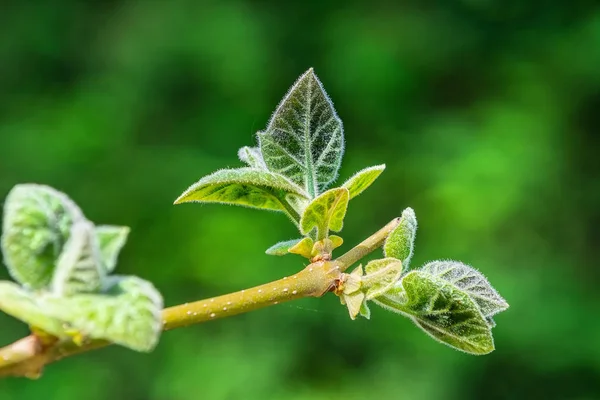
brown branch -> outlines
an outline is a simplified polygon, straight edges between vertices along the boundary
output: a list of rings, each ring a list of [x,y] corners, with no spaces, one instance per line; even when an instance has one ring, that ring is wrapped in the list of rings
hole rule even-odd
[[[353,264],[383,244],[388,235],[398,224],[400,219],[396,218],[380,230],[334,261],[322,261],[314,262],[298,273],[260,286],[212,298],[170,307],[163,310],[163,329],[168,330],[235,315],[296,299],[306,297],[320,297],[335,287],[342,273]],[[95,340],[87,342],[80,346],[70,341],[48,341],[33,334],[0,349],[0,377],[15,376],[34,378],[40,377],[44,366],[63,358],[107,346],[112,343],[102,340]]]

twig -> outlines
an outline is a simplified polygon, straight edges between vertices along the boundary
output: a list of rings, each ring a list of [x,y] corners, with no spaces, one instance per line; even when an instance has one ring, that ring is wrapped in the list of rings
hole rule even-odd
[[[396,218],[380,230],[334,261],[319,261],[311,264],[296,274],[256,287],[212,298],[170,307],[163,310],[163,329],[168,330],[235,315],[303,297],[320,297],[332,289],[344,271],[357,261],[382,245],[390,232],[398,225],[400,219]],[[44,366],[63,358],[107,346],[112,343],[102,340],[92,340],[79,346],[70,341],[59,341],[47,343],[33,334],[0,349],[0,377],[13,376],[36,378],[40,376]]]

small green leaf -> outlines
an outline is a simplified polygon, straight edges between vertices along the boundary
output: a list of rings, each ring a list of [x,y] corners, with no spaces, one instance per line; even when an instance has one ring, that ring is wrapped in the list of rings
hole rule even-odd
[[[3,230],[1,244],[5,263],[11,276],[27,288],[39,289],[44,287],[50,283],[56,262],[69,236],[72,222],[84,219],[83,214],[76,204],[65,195],[48,186],[32,184],[21,184],[15,186],[7,196],[4,207]]]
[[[313,240],[309,237],[305,237],[296,244],[289,249],[289,252],[293,254],[297,254],[309,259],[312,257],[313,250],[314,244]]]
[[[273,115],[265,131],[258,134],[261,151],[265,162],[270,170],[284,175],[297,184],[301,186],[314,198],[336,179],[340,165],[344,148],[344,142],[342,122],[337,115],[321,83],[311,68],[298,79],[280,103]]]
[[[365,275],[362,279],[362,284],[366,295],[366,299],[370,300],[383,294],[392,288],[398,281],[402,273],[402,263],[398,260],[394,258],[387,258],[383,259],[370,261],[365,268]]]
[[[291,253],[288,251],[304,239],[292,239],[294,240],[282,241],[277,243],[266,250],[266,254],[271,255],[281,256],[286,255]]]
[[[494,350],[494,345],[490,326],[474,301],[464,292],[453,285],[441,279],[423,271],[412,271],[402,278],[401,282],[404,292],[394,295],[385,294],[372,301],[388,309],[408,316],[431,337],[453,348],[472,354],[480,355],[489,353]]]
[[[33,294],[23,289],[18,285],[12,282],[4,281],[0,281],[0,309],[6,313],[22,321],[31,326],[42,330],[58,337],[64,337],[63,329],[61,321],[48,315],[40,305]]]
[[[101,255],[93,224],[88,221],[78,221],[72,227],[70,236],[65,245],[61,254],[58,259],[56,268],[52,282],[52,286],[54,293],[61,295],[67,296],[78,293],[92,293],[98,291],[106,274],[106,270],[103,264]]]
[[[480,309],[483,315],[487,318],[507,309],[509,305],[491,285],[482,273],[463,263],[456,261],[435,261],[427,264],[421,268],[422,271],[438,277],[455,286],[469,295],[473,299]]]
[[[306,235],[316,227],[317,229],[317,239],[320,240],[327,237],[329,230],[337,232],[341,230],[343,226],[343,220],[346,213],[349,197],[349,191],[345,188],[334,188],[323,193],[312,201],[305,210],[301,218],[300,223],[301,232]]]
[[[160,336],[162,325],[161,313],[163,302],[161,295],[150,282],[132,276],[112,276],[107,279],[105,291],[101,294],[78,294],[68,297],[49,297],[45,299],[45,308],[49,314],[63,321],[72,333],[77,333],[85,338],[107,340],[141,352],[149,352],[155,347]]]
[[[260,150],[258,147],[253,147],[245,146],[240,148],[238,152],[238,156],[240,160],[248,165],[253,168],[264,169],[266,170],[267,168]]]
[[[126,242],[131,228],[124,226],[115,226],[103,225],[101,226],[97,226],[95,230],[104,266],[105,266],[108,273],[112,272],[116,266],[119,253]]]
[[[369,307],[366,301],[363,301],[360,308],[359,313],[361,316],[367,319],[370,319],[371,312]]]
[[[417,221],[413,208],[407,208],[403,211],[400,223],[388,236],[384,244],[384,255],[387,257],[392,257],[401,260],[405,270],[408,269],[410,259],[412,258],[417,227]]]
[[[379,176],[385,168],[384,164],[379,165],[366,168],[358,172],[344,183],[345,184],[341,185],[349,190],[349,198],[351,199],[359,195],[371,185]]]
[[[174,203],[178,204],[188,202],[210,202],[232,204],[256,208],[287,212],[294,211],[286,200],[286,196],[291,195],[303,198],[309,197],[301,188],[283,176],[263,170],[254,168],[240,168],[234,169],[220,170],[201,179],[185,191]]]

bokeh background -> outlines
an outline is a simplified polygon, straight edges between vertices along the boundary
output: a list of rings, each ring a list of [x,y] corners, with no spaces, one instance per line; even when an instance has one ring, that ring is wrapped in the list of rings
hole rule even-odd
[[[295,237],[294,227],[280,214],[216,205],[171,205],[186,187],[217,168],[241,166],[235,151],[250,144],[288,88],[309,66],[315,68],[344,122],[347,144],[340,180],[367,166],[385,162],[388,168],[372,188],[351,203],[343,233],[346,250],[411,205],[419,220],[414,266],[435,259],[459,259],[481,269],[512,306],[497,317],[495,353],[480,357],[462,354],[431,340],[408,320],[375,307],[371,320],[350,320],[334,295],[300,301],[166,333],[156,351],[148,355],[114,347],[71,358],[48,367],[40,381],[0,380],[0,400],[57,399],[185,400],[190,399],[600,399],[599,239],[600,209],[600,9],[595,1],[450,0],[367,3],[236,1],[4,1],[0,6],[0,192],[3,198],[14,184],[25,182],[45,183],[68,193],[94,222],[130,225],[133,230],[117,270],[153,281],[171,305],[250,287],[301,269],[300,257],[269,258],[263,251],[277,241]],[[0,345],[27,334],[24,324],[1,314]]]

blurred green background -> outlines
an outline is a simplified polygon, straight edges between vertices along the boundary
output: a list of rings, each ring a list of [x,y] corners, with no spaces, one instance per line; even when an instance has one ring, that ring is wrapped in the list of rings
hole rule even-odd
[[[284,215],[217,205],[172,205],[173,200],[194,181],[218,168],[240,166],[235,153],[242,145],[251,145],[288,87],[310,66],[315,68],[344,122],[347,145],[340,180],[367,166],[385,162],[388,168],[371,189],[350,204],[344,232],[344,251],[411,206],[419,219],[414,266],[435,259],[459,259],[483,271],[512,307],[497,317],[494,332],[497,350],[486,357],[469,356],[432,341],[408,320],[375,307],[371,320],[351,321],[335,296],[298,301],[240,316],[165,333],[157,350],[148,355],[114,347],[71,358],[48,367],[40,380],[0,380],[0,399],[111,399],[154,400],[221,399],[600,399],[599,241],[600,210],[600,9],[595,1],[450,0],[367,3],[236,1],[5,1],[0,4],[0,192],[3,198],[15,183],[45,183],[69,194],[94,222],[130,225],[133,230],[116,272],[136,274],[154,282],[171,305],[254,286],[303,268],[300,257],[270,258],[263,251],[277,241],[297,236]],[[0,345],[26,335],[25,325],[1,314]]]

